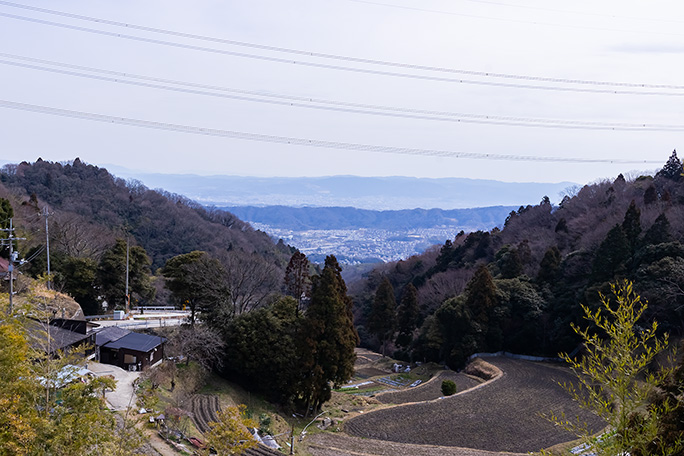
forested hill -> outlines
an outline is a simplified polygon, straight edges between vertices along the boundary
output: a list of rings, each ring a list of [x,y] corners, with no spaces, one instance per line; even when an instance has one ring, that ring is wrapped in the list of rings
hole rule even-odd
[[[559,206],[553,206],[546,197],[539,205],[522,207],[510,213],[503,228],[462,234],[423,254],[377,267],[363,280],[349,285],[354,295],[356,320],[363,344],[378,349],[383,341],[394,346],[396,355],[417,360],[441,361],[458,368],[471,353],[503,351],[554,356],[560,351],[572,351],[578,342],[570,327],[571,322],[585,326],[580,303],[593,307],[599,304],[599,291],[610,296],[610,284],[622,279],[633,280],[636,291],[649,302],[645,320],[658,320],[661,329],[677,336],[684,332],[684,182],[681,163],[675,152],[656,176],[643,176],[627,181],[623,176],[584,186],[572,197],[566,196]],[[394,295],[392,304],[382,305],[388,294],[387,279]],[[389,341],[382,335],[392,334]]]
[[[113,244],[115,239],[130,236],[133,243],[143,247],[152,260],[152,271],[164,265],[168,258],[195,250],[202,250],[217,255],[231,250],[255,253],[266,258],[272,264],[286,265],[291,253],[284,245],[276,246],[266,234],[255,230],[232,214],[219,210],[208,210],[182,196],[148,189],[137,181],[125,181],[112,175],[105,169],[83,163],[78,158],[70,163],[53,163],[39,159],[34,163],[23,162],[17,165],[5,165],[0,172],[0,196],[10,200],[14,207],[19,209],[17,215],[25,214],[22,227],[28,240],[20,247],[43,245],[44,235],[32,235],[42,230],[45,221],[36,214],[46,203],[51,211],[50,234],[54,241],[51,247],[54,254],[75,257],[96,257]]]

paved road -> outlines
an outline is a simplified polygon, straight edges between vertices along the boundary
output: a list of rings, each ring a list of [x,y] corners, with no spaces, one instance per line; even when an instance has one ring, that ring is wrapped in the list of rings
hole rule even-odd
[[[112,326],[116,326],[132,330],[139,329],[155,328],[171,326],[180,326],[184,321],[188,321],[184,318],[180,318],[154,319],[151,318],[143,320],[98,320],[93,322],[105,327]]]
[[[134,390],[133,383],[140,375],[140,372],[130,372],[120,368],[117,366],[90,361],[87,367],[98,376],[113,375],[117,382],[116,391],[106,391],[105,398],[113,410],[125,410],[129,405],[135,409],[136,407],[136,398]]]

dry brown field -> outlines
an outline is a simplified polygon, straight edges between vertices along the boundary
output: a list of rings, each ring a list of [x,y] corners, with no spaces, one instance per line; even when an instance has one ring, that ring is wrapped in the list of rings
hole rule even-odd
[[[560,428],[539,414],[564,413],[569,417],[578,416],[592,428],[598,430],[603,427],[603,422],[594,415],[579,409],[567,393],[558,383],[574,381],[573,375],[569,370],[555,365],[503,358],[492,358],[487,361],[504,371],[501,377],[487,384],[444,399],[429,402],[409,403],[362,414],[351,419],[344,426],[345,431],[354,436],[406,444],[431,445],[466,448],[496,452],[528,453],[575,439],[574,435]]]
[[[383,404],[402,404],[433,400],[443,396],[441,389],[442,381],[447,380],[453,380],[457,386],[457,391],[462,392],[480,384],[484,381],[475,377],[452,371],[444,371],[439,373],[427,382],[412,388],[400,391],[381,393],[374,397]]]
[[[465,448],[437,446],[433,445],[420,445],[383,441],[349,436],[341,433],[321,433],[307,437],[308,451],[313,456],[524,456],[520,453],[494,452]]]

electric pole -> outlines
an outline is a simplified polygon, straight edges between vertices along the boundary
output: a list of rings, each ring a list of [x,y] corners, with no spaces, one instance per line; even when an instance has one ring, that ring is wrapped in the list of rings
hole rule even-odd
[[[49,233],[48,224],[48,219],[49,215],[48,206],[44,206],[42,214],[45,218],[46,243],[47,261],[47,274],[48,278],[47,285],[48,290],[52,290],[51,283],[51,278],[50,255]]]
[[[126,301],[125,308],[127,318],[130,311],[129,280],[129,238],[127,235],[126,242],[126,266],[125,289],[125,303]]]
[[[9,246],[9,257],[8,270],[10,287],[9,298],[9,314],[13,313],[13,296],[14,292],[13,288],[14,272],[14,263],[17,261],[18,253],[13,250],[13,242],[16,240],[25,240],[25,238],[17,238],[14,236],[13,219],[10,217],[9,224],[9,228],[0,230],[3,231],[8,232],[8,238],[0,240],[2,246]]]

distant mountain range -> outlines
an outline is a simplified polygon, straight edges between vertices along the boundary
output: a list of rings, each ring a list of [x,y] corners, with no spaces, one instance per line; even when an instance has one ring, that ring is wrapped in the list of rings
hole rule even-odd
[[[344,176],[287,178],[279,177],[202,176],[185,174],[170,174],[140,173],[113,165],[107,165],[108,169],[120,177],[137,179],[150,188],[162,188],[170,192],[183,195],[204,205],[227,206],[286,206],[351,207],[374,210],[394,210],[424,208],[453,209],[498,206],[517,206],[539,203],[545,194],[554,202],[560,202],[562,191],[577,184],[569,182],[553,183],[508,183],[498,181],[457,178],[370,177]]]
[[[246,206],[231,206],[218,208],[229,211],[242,220],[254,224],[261,224],[285,230],[301,231],[310,230],[334,230],[377,229],[399,231],[415,229],[446,228],[470,231],[481,229],[487,230],[502,224],[508,214],[519,206],[502,206],[466,209],[443,210],[439,209],[417,209],[390,211],[374,211],[349,207],[306,207],[268,206],[264,207]]]

